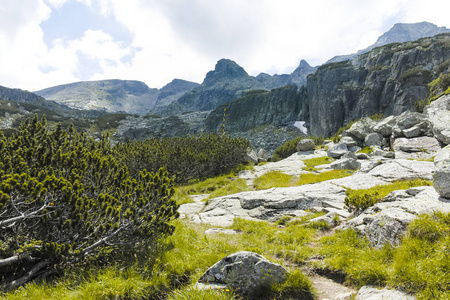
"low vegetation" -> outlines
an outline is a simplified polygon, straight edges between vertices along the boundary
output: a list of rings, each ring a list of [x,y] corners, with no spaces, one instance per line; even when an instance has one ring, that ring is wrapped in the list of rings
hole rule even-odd
[[[349,176],[350,176],[355,172],[352,170],[330,170],[332,171],[328,171],[316,174],[315,173],[301,174],[298,181],[297,181],[296,185],[300,185],[311,184],[320,182],[328,180],[341,178]]]
[[[322,238],[319,253],[326,259],[314,264],[317,268],[325,270],[330,273],[340,273],[346,283],[359,287],[364,285],[387,286],[412,293],[419,299],[450,299],[450,283],[448,279],[448,271],[450,267],[450,262],[448,250],[450,243],[450,214],[436,213],[430,215],[423,215],[411,223],[401,244],[395,248],[388,244],[380,249],[374,249],[367,240],[359,237],[354,230],[337,231],[335,235]]]
[[[305,139],[313,139],[316,146],[321,145],[322,145],[324,141],[324,137],[315,137],[313,136],[307,137],[300,136],[296,138],[288,141],[287,142],[276,149],[272,157],[272,161],[276,162],[277,161],[281,160],[288,157],[297,152],[297,145],[300,140]]]
[[[288,187],[294,185],[296,177],[288,175],[279,171],[272,171],[266,173],[259,177],[254,180],[253,185],[256,190],[260,190],[267,189],[275,187]]]
[[[316,167],[320,165],[329,164],[334,161],[336,160],[332,158],[327,156],[323,156],[321,157],[320,157],[308,159],[303,160],[304,164],[305,162],[305,166],[303,169],[307,171],[318,171],[318,169]]]
[[[248,141],[242,138],[234,138],[227,135],[215,134],[200,134],[195,136],[158,139],[149,139],[145,141],[130,141],[126,143],[118,143],[113,149],[116,156],[119,161],[127,166],[130,174],[137,174],[143,169],[154,172],[163,166],[171,174],[177,184],[184,184],[194,180],[210,178],[229,173],[239,165],[245,162],[246,152],[250,145]]]
[[[372,188],[355,190],[349,189],[347,192],[347,196],[345,199],[345,205],[349,211],[358,213],[362,211],[380,201],[390,193],[397,190],[403,190],[419,186],[432,186],[432,181],[420,179],[413,180],[408,180],[396,181],[390,184],[382,185],[378,185]]]

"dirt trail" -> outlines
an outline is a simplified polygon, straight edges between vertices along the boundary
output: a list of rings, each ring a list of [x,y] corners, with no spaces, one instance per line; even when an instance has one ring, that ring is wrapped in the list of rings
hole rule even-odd
[[[322,276],[316,275],[310,275],[309,277],[314,287],[317,292],[318,299],[322,300],[329,299],[338,300],[351,299],[351,295],[358,292],[355,290],[337,283],[332,280]]]

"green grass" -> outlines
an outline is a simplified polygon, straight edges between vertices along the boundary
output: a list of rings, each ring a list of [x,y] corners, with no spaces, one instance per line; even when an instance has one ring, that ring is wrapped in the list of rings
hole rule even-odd
[[[215,189],[210,195],[207,199],[212,199],[212,198],[224,196],[241,192],[250,190],[250,189],[245,180],[241,178],[239,178],[232,181],[226,185],[222,187]]]
[[[279,171],[270,171],[255,179],[254,179],[253,183],[254,187],[256,190],[260,190],[267,189],[275,187],[288,187],[293,185],[295,181],[292,180],[296,180],[294,176],[288,175]]]
[[[342,272],[347,283],[354,286],[374,285],[383,287],[387,285],[391,287],[415,294],[417,299],[450,299],[450,283],[449,279],[450,261],[450,214],[440,213],[435,213],[431,215],[422,215],[411,223],[401,244],[397,247],[386,245],[380,249],[373,249],[368,241],[359,237],[354,230],[339,231],[333,236],[323,237],[320,241],[320,248],[318,253],[324,257],[323,261],[315,263],[316,267],[333,272]]]
[[[198,290],[190,286],[185,288],[175,291],[166,299],[171,300],[193,300],[197,299],[212,300],[235,300],[236,298],[233,292],[229,289],[218,289],[202,290]]]
[[[232,174],[207,179],[203,181],[194,183],[187,185],[179,186],[175,188],[174,200],[176,200],[178,204],[191,203],[193,202],[190,195],[207,194],[215,193],[218,190],[222,189],[227,186],[233,183],[234,179],[234,175]]]
[[[308,159],[303,160],[304,164],[305,162],[305,167],[303,167],[304,170],[311,171],[317,171],[316,166],[325,164],[329,164],[335,160],[335,159],[332,158],[327,156],[322,156],[324,157],[320,157]]]
[[[366,147],[365,147],[358,151],[357,153],[362,153],[369,154],[373,152],[373,148],[368,146]]]
[[[349,211],[355,211],[360,212],[380,201],[381,199],[385,197],[390,193],[397,190],[403,190],[419,186],[431,186],[433,185],[432,181],[420,179],[413,180],[408,180],[396,181],[390,184],[382,185],[378,185],[374,187],[367,189],[352,190],[352,189],[347,190],[347,196],[345,199],[345,204]]]
[[[308,174],[301,174],[298,181],[295,185],[300,185],[311,184],[320,182],[328,180],[341,178],[345,177],[350,176],[352,175],[354,171],[352,170],[332,170],[325,172],[316,174],[312,173]]]

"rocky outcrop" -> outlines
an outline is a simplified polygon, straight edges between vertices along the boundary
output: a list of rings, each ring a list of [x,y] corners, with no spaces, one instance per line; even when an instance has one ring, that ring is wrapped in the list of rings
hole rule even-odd
[[[436,190],[442,197],[450,199],[450,144],[438,152],[434,159],[434,163],[436,169],[433,175],[433,183]]]
[[[252,252],[242,251],[230,255],[224,258],[211,267],[202,275],[198,281],[201,285],[197,285],[198,288],[207,288],[211,285],[223,285],[232,289],[242,295],[253,298],[260,296],[274,284],[281,284],[286,281],[288,272],[284,267],[278,264],[271,262],[262,256]]]
[[[440,141],[445,144],[450,144],[450,95],[445,95],[432,102],[426,109],[425,113],[428,119],[431,124],[432,131],[435,137]]]
[[[415,102],[426,97],[428,93],[427,84],[442,71],[442,67],[450,57],[450,34],[442,34],[435,37],[423,39],[405,44],[391,44],[378,48],[347,61],[323,65],[313,75],[309,76],[306,86],[307,98],[302,99],[302,108],[301,119],[309,121],[311,135],[331,136],[342,126],[361,117],[382,113],[386,116],[393,115],[398,115],[408,110],[413,111]]]
[[[5,100],[19,102],[32,103],[45,100],[44,98],[34,93],[33,93],[19,89],[13,89],[1,86],[0,87],[0,100]]]
[[[203,131],[204,126],[204,122],[209,112],[193,112],[181,115],[164,117],[149,115],[141,117],[135,116],[129,116],[125,119],[119,122],[119,126],[114,134],[115,137],[121,140],[135,139],[140,140],[144,140],[150,138],[160,138],[169,137],[184,136],[189,134],[193,135]]]
[[[295,122],[298,118],[298,114],[300,110],[300,97],[296,86],[290,85],[285,87],[276,89],[270,91],[260,90],[248,92],[242,97],[235,101],[219,106],[212,111],[206,122],[206,127],[207,131],[217,131],[221,129],[225,111],[225,128],[226,132],[234,132],[245,131],[263,125],[272,124],[270,125],[280,126]]]

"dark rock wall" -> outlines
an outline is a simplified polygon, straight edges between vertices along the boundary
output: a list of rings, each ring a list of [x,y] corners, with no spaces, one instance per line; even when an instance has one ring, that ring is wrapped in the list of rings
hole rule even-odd
[[[315,74],[309,76],[306,87],[306,94],[302,100],[304,108],[301,113],[301,118],[309,121],[311,134],[316,135],[329,136],[333,134],[342,126],[351,121],[362,117],[380,113],[386,115],[398,115],[405,111],[413,111],[415,102],[426,97],[428,93],[428,83],[439,75],[442,66],[448,63],[450,59],[450,34],[444,34],[431,38],[426,38],[413,42],[392,44],[377,48],[367,53],[347,61],[322,65]]]

